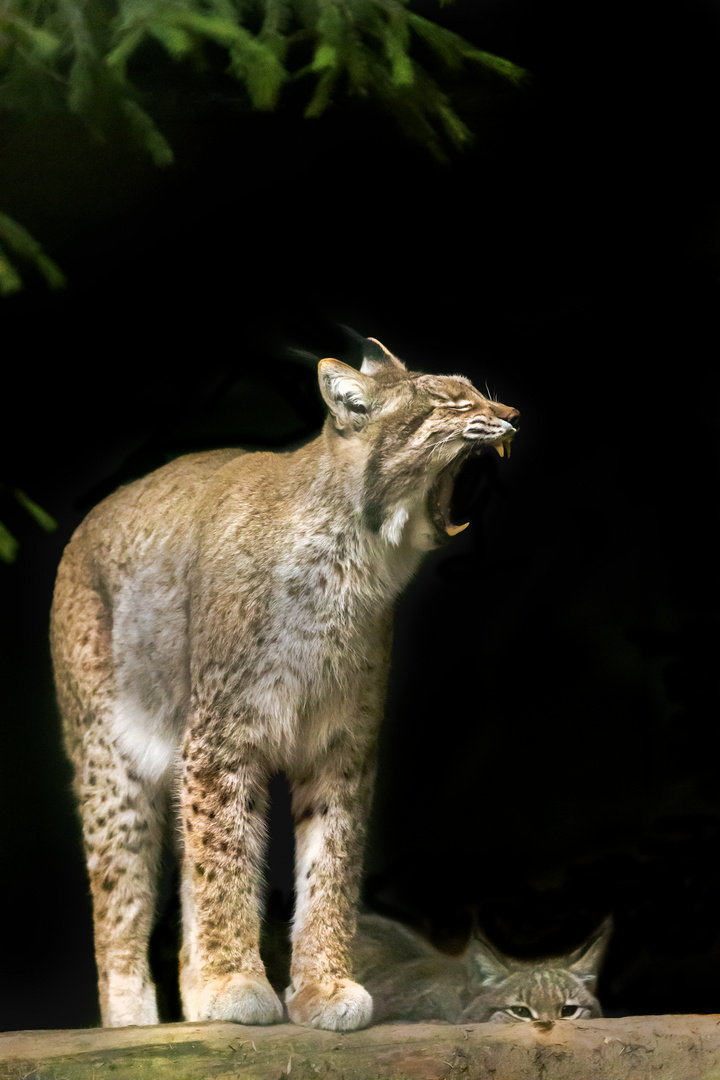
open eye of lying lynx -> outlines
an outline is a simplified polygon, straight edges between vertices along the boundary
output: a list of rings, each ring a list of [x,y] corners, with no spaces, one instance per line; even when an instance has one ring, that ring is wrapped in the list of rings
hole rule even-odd
[[[478,998],[467,1010],[466,1020],[508,1022],[551,1021],[569,1019],[585,1019],[601,1015],[600,1005],[586,982],[572,971],[572,964],[565,965],[565,957],[559,960],[528,963],[500,980],[496,986],[488,984],[483,987]]]
[[[612,929],[608,919],[591,938],[570,954],[541,960],[523,961],[506,957],[482,938],[474,937],[461,956],[442,955],[414,932],[396,922],[379,915],[361,915],[355,945],[356,968],[373,997],[376,1022],[443,1020],[450,1023],[491,1021],[505,1023],[593,1018],[603,1015],[594,988]]]
[[[519,1004],[509,1004],[504,1011],[513,1019],[517,1019],[525,1021],[547,1019],[548,1017],[538,1015],[538,1011],[530,1006]],[[590,1015],[587,1007],[577,1003],[567,1003],[560,1006],[557,1018],[562,1019],[575,1019]]]

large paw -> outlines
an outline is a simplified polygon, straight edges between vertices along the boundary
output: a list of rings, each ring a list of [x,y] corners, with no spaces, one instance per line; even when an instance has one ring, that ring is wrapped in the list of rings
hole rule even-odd
[[[190,1000],[184,1002],[186,1019],[191,1021],[222,1020],[252,1025],[265,1025],[281,1022],[284,1016],[282,1004],[267,980],[261,977],[233,973],[228,975],[208,980],[189,995]]]
[[[292,986],[286,990],[285,999],[291,1021],[299,1025],[316,1027],[338,1031],[354,1030],[368,1026],[372,1019],[372,997],[363,987],[349,979],[338,979],[328,982],[309,982],[294,990]]]

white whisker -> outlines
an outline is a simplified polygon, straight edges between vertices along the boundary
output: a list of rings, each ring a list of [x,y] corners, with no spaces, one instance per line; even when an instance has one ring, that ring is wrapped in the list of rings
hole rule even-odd
[[[457,437],[456,433],[451,433],[451,434],[435,443],[430,447],[430,456],[437,450],[444,445]]]

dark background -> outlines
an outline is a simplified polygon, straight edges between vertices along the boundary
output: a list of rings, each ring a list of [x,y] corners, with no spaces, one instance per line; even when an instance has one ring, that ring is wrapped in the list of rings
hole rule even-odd
[[[47,536],[4,494],[0,516],[22,541],[16,565],[1,567],[3,942],[0,964],[0,1027],[79,1027],[97,1022],[89,899],[52,690],[46,628],[54,575],[64,544],[86,511],[113,487],[189,449],[228,444],[280,448],[314,434],[323,416],[313,367],[288,356],[288,345],[357,361],[338,323],[379,338],[413,368],[466,375],[524,413],[511,461],[481,459],[470,528],[427,562],[398,608],[395,658],[367,866],[366,903],[426,928],[440,944],[458,946],[474,912],[499,946],[521,955],[571,948],[611,911],[617,926],[600,992],[610,1014],[718,1011],[720,810],[717,669],[717,292],[720,237],[715,161],[720,90],[720,19],[711,0],[669,4],[457,1],[453,6],[419,5],[419,10],[534,72],[533,86],[521,92],[486,86],[472,73],[456,82],[453,101],[477,135],[475,147],[441,167],[370,105],[342,100],[321,121],[305,121],[293,95],[275,115],[251,113],[240,89],[220,76],[193,77],[151,53],[142,72],[150,109],[177,152],[176,166],[164,171],[85,136],[77,124],[56,118],[44,130],[11,128],[4,147],[5,206],[41,239],[70,279],[57,296],[32,279],[3,309],[3,474],[57,517],[60,529]],[[281,917],[290,903],[290,843],[281,784],[275,783],[269,905]]]

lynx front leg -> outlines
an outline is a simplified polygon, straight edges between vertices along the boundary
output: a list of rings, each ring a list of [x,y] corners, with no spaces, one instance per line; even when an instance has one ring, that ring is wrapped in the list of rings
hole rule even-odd
[[[291,983],[285,996],[290,1018],[294,1023],[334,1030],[351,1030],[368,1026],[372,1017],[372,999],[365,989],[350,978],[350,944],[355,931],[356,909],[361,877],[364,834],[374,778],[374,760],[354,761],[347,748],[339,748],[328,754],[326,761],[313,767],[313,780],[294,785],[293,812],[296,824],[296,903],[292,939]]]
[[[260,898],[265,841],[266,771],[256,753],[249,747],[231,747],[216,743],[207,728],[189,734],[183,753],[184,768],[181,792],[181,809],[184,844],[182,879],[183,941],[181,960],[181,988],[185,1017],[189,1020],[229,1020],[249,1024],[270,1024],[283,1019],[283,1007],[267,980],[259,952]]]

